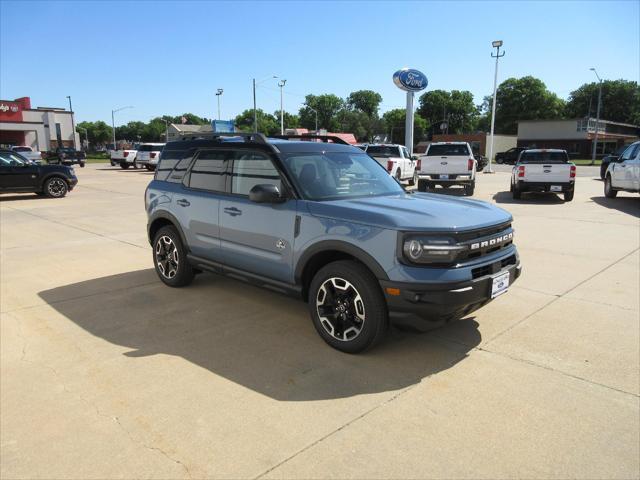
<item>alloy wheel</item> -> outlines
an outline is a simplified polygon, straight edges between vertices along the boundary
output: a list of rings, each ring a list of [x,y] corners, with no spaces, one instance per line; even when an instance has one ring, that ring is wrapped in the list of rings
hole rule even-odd
[[[342,278],[332,277],[322,283],[316,297],[316,308],[320,323],[326,332],[334,338],[341,341],[350,341],[356,338],[362,331],[365,320],[365,306],[360,294],[353,284]]]
[[[173,240],[169,236],[163,235],[156,241],[155,251],[156,263],[161,274],[168,279],[172,279],[177,273],[179,262],[178,250]]]
[[[49,194],[53,197],[59,197],[65,194],[67,189],[65,181],[59,178],[55,178],[48,182],[47,189]]]

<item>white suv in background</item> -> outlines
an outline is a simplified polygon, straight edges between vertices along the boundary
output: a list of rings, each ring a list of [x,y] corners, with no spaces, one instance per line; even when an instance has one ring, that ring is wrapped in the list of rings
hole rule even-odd
[[[137,165],[144,166],[147,170],[152,171],[156,169],[161,152],[165,145],[165,143],[144,143],[139,145],[136,155],[135,161]]]
[[[406,147],[401,145],[393,144],[366,144],[358,147],[363,149],[370,156],[383,166],[387,171],[399,181],[408,180],[409,185],[414,185],[417,181],[416,161],[412,159]]]
[[[468,142],[434,142],[429,145],[427,151],[418,159],[418,191],[425,191],[438,185],[447,188],[453,185],[463,185],[465,195],[474,195],[477,161]]]
[[[611,162],[606,172],[605,177],[604,192],[606,197],[611,198],[616,197],[618,191],[640,192],[640,141],[631,144],[625,149],[619,159],[615,162]]]

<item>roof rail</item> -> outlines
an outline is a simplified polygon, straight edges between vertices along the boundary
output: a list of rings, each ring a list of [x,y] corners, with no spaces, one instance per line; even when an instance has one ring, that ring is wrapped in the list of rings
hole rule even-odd
[[[219,140],[224,137],[232,138],[237,137],[241,137],[245,143],[251,142],[269,145],[269,143],[264,135],[260,133],[234,132],[205,132],[201,133],[189,132],[180,132],[180,141],[190,140],[207,139],[217,139]]]
[[[350,145],[350,144],[338,136],[330,135],[300,134],[302,135],[273,135],[272,138],[287,139],[285,140],[294,139],[308,140],[315,139],[320,140],[325,143],[329,143],[329,141],[339,144]]]

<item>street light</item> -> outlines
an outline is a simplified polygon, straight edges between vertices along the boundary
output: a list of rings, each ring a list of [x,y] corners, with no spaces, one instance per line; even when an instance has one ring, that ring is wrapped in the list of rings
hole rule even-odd
[[[253,103],[254,125],[254,132],[256,133],[258,132],[257,119],[256,95],[256,86],[262,83],[267,80],[271,79],[275,79],[279,77],[277,75],[273,75],[268,77],[267,77],[257,82],[255,78],[253,78]]]
[[[592,158],[591,165],[595,165],[596,152],[598,139],[599,123],[601,103],[602,85],[602,80],[599,76],[595,68],[590,68],[594,73],[598,79],[599,83],[599,88],[597,108],[597,115],[595,129],[595,133],[592,152]],[[588,118],[587,122],[590,120]]]
[[[223,93],[223,89],[222,88],[218,88],[216,93],[218,110],[218,120],[221,120],[220,105],[220,97],[221,97]]]
[[[307,104],[302,104],[302,105],[315,113],[315,132],[317,135],[318,131],[318,114],[317,110],[316,110]]]
[[[284,130],[283,109],[283,89],[285,85],[287,80],[283,79],[277,83],[280,88],[280,96],[281,110],[280,115],[281,131],[281,135],[284,135]]]
[[[117,109],[113,109],[112,112],[112,122],[113,146],[114,150],[117,150],[116,144],[115,129],[115,125],[114,114],[120,111],[125,109],[134,108],[133,106],[126,106]]]
[[[164,119],[161,120],[164,121],[165,125],[165,143],[168,142],[168,124],[169,124],[168,120]]]
[[[499,58],[505,55],[505,51],[500,55],[500,48],[503,44],[503,41],[499,40],[492,42],[492,47],[496,49],[496,54],[491,53],[492,57],[496,58],[495,66],[492,110],[491,127],[490,139],[489,160],[488,169],[483,173],[494,173],[492,169],[492,164],[494,141],[495,114],[496,108],[497,86],[498,64]]]
[[[77,147],[75,133],[76,133],[74,120],[74,116],[72,107],[71,98],[70,96],[65,97],[69,100],[69,106],[70,108],[72,125],[73,139],[74,150],[77,150]]]
[[[83,130],[85,134],[86,144],[86,150],[88,150],[89,143],[88,138],[88,132],[86,128],[81,127],[77,126],[79,127],[75,127],[79,130]]]

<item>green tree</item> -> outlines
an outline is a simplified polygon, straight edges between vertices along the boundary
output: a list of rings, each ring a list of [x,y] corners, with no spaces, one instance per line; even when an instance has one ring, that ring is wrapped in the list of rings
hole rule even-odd
[[[280,132],[280,126],[279,121],[273,116],[258,108],[256,112],[258,127],[258,132],[268,135],[273,135]],[[252,132],[254,128],[253,122],[254,122],[253,110],[249,109],[244,111],[235,118],[235,126],[241,131],[248,132]]]
[[[392,143],[404,144],[405,138],[405,132],[406,110],[400,108],[387,111],[382,118],[386,128],[386,132],[390,135]],[[424,118],[416,115],[414,117],[414,143],[418,143],[425,135],[429,126]]]
[[[103,144],[111,141],[112,135],[112,127],[102,121],[90,122],[85,121],[80,123],[76,126],[82,129],[86,129],[89,142],[94,147],[97,145]]]
[[[311,130],[315,129],[315,114],[310,108],[317,110],[318,120],[318,128],[330,131],[335,131],[339,129],[339,124],[336,117],[339,111],[344,108],[344,101],[336,95],[330,94],[325,94],[316,96],[310,94],[305,97],[305,104],[311,107],[304,106],[299,110],[300,126]]]
[[[453,90],[450,92],[442,90],[434,90],[425,93],[419,97],[419,106],[417,112],[426,122],[430,126],[443,121],[448,121],[448,132],[457,134],[476,131],[479,118],[479,111],[474,102],[472,93],[468,91]]]
[[[338,131],[353,133],[357,140],[361,142],[368,141],[370,140],[370,129],[371,121],[369,116],[365,113],[361,111],[355,111],[344,109],[337,113],[336,117],[335,117],[339,126]]]
[[[520,79],[510,78],[501,83],[497,90],[495,132],[501,134],[517,134],[517,121],[533,119],[555,119],[562,118],[565,110],[565,102],[556,95],[548,90],[542,81],[531,76],[527,76]],[[485,110],[490,122],[490,107],[493,97],[487,97],[485,103]]]
[[[285,129],[292,129],[299,128],[300,120],[299,116],[285,111],[283,113],[283,121]],[[273,115],[276,119],[279,126],[280,122],[280,110],[276,110]]]
[[[604,80],[602,84],[602,94],[600,118],[625,123],[640,124],[640,87],[637,82],[624,80]],[[597,112],[597,105],[599,84],[595,82],[584,84],[570,94],[565,111],[566,116],[572,118],[579,118],[588,116],[595,117]]]
[[[382,96],[376,92],[369,90],[359,90],[349,94],[346,101],[346,105],[349,110],[363,112],[371,119],[377,118],[379,106],[382,101]]]

